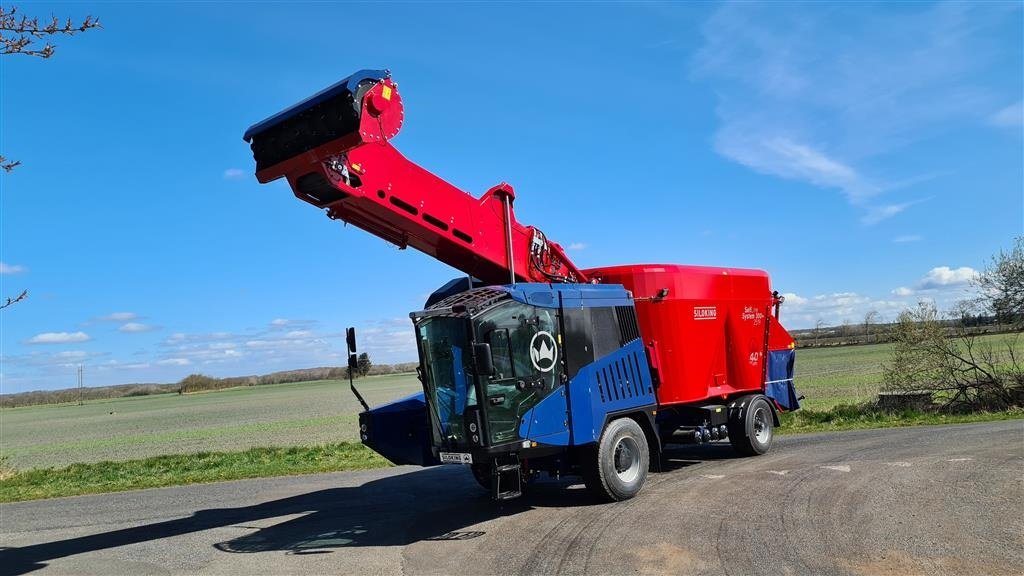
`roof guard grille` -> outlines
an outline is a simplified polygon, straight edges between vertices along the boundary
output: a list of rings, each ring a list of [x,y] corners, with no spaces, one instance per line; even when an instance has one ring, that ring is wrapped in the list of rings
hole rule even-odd
[[[509,297],[508,291],[487,287],[468,290],[448,297],[436,303],[428,308],[428,310],[445,309],[459,306],[463,307],[472,314],[476,310],[485,308],[501,300]]]

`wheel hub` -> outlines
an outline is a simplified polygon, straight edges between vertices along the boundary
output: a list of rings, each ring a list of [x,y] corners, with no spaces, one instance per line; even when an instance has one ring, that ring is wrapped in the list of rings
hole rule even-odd
[[[767,419],[770,417],[764,407],[759,407],[753,415],[753,429],[755,438],[761,443],[767,443],[771,436],[771,429]]]
[[[616,475],[624,482],[632,482],[639,476],[640,470],[640,459],[639,448],[635,440],[629,437],[620,438],[615,447],[613,460]]]

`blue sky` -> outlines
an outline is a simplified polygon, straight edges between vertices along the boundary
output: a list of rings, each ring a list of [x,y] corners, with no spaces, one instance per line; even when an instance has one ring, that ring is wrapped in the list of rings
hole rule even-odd
[[[30,299],[1,312],[2,392],[73,386],[76,364],[85,364],[87,385],[174,381],[192,372],[229,376],[343,363],[343,327],[357,325],[365,348],[380,362],[410,361],[415,355],[407,313],[457,271],[330,220],[294,198],[283,182],[259,186],[242,132],[251,124],[361,68],[390,68],[404,95],[407,122],[394,142],[407,156],[475,196],[503,179],[517,186],[517,216],[568,247],[579,266],[661,262],[764,268],[787,298],[782,319],[791,328],[861,320],[870,309],[888,318],[924,297],[945,306],[969,293],[969,278],[1024,228],[1023,17],[1020,3],[589,5],[248,4],[20,3],[26,14],[100,17],[104,29],[57,41],[57,54],[48,61],[12,56],[0,57],[0,153],[23,164],[0,179],[0,290],[5,297],[29,288]]]

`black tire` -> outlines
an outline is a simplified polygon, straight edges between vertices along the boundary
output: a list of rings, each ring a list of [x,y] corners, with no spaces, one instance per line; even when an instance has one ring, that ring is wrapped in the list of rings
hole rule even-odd
[[[585,483],[588,489],[601,500],[620,501],[629,499],[636,495],[644,485],[648,471],[650,458],[648,442],[643,431],[637,422],[628,417],[614,420],[608,424],[596,446],[589,448],[583,455],[582,469]]]
[[[740,454],[746,456],[760,455],[768,452],[772,444],[774,437],[773,425],[774,421],[773,409],[766,397],[758,395],[744,397],[739,400],[744,406],[730,415],[728,426],[729,440],[734,449]]]
[[[492,468],[490,464],[484,463],[475,463],[470,465],[472,475],[476,481],[482,488],[488,492],[492,491]]]

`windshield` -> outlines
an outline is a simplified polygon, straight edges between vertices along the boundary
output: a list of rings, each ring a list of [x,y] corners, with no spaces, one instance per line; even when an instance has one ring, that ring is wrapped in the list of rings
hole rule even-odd
[[[478,340],[490,344],[495,374],[485,380],[486,401],[485,405],[489,434],[492,445],[520,440],[519,429],[522,415],[561,384],[562,367],[559,361],[558,332],[556,311],[510,301],[492,308],[475,320]]]
[[[465,421],[463,417],[467,408],[477,405],[475,389],[471,375],[470,364],[472,360],[469,342],[469,321],[463,318],[437,316],[423,319],[417,323],[417,334],[423,366],[423,379],[426,395],[439,425],[439,430],[435,428],[434,435],[440,434],[441,445],[462,444],[466,443]]]

